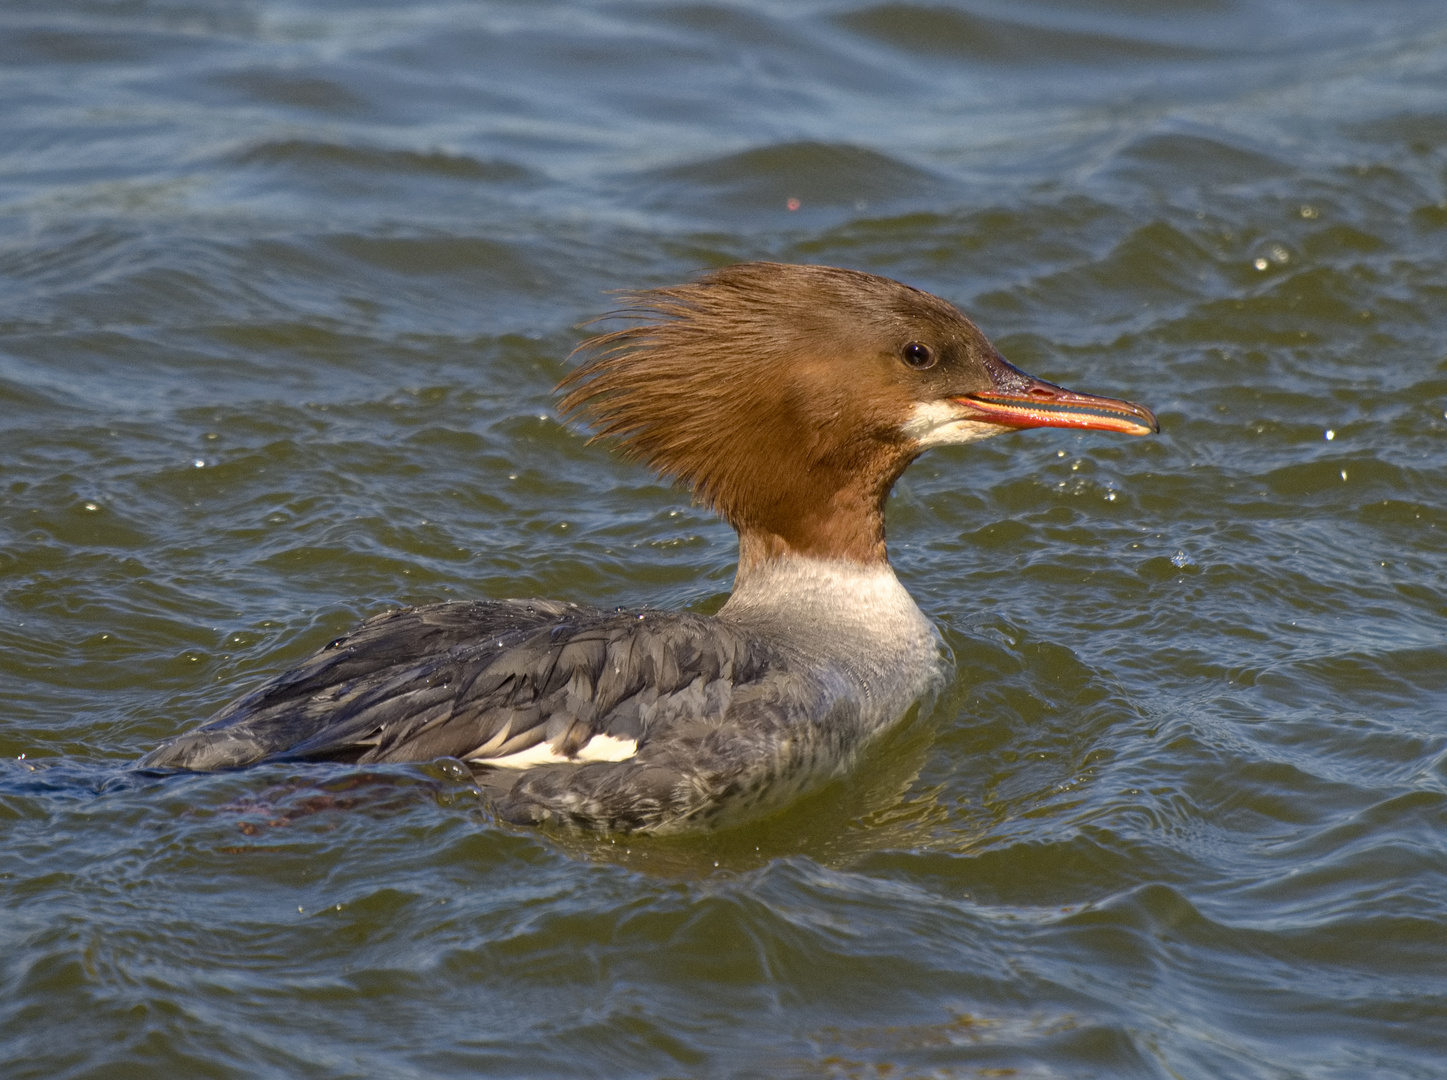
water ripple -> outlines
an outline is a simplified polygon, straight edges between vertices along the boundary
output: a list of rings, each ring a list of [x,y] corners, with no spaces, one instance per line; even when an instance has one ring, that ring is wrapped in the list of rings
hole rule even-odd
[[[1447,736],[1443,595],[1447,411],[1443,15],[1435,4],[1052,4],[666,3],[63,2],[0,12],[0,523],[0,1045],[17,1076],[641,1076],[1430,1077],[1447,1054],[1442,939]],[[557,421],[551,393],[584,322],[609,309],[607,290],[661,284],[746,257],[834,263],[893,275],[960,303],[1014,362],[1046,378],[1151,404],[1164,432],[1143,442],[1043,430],[925,455],[888,502],[892,559],[955,653],[958,673],[937,704],[875,746],[861,768],[764,823],[713,835],[656,840],[529,833],[501,825],[457,762],[371,769],[283,767],[165,778],[133,770],[138,755],[368,616],[398,604],[530,594],[717,610],[733,577],[733,536],[705,511]]]

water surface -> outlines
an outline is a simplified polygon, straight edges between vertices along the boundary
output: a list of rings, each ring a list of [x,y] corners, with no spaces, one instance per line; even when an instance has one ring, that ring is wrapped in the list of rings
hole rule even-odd
[[[0,11],[0,1050],[15,1077],[964,1077],[1337,1078],[1442,1076],[1447,1039],[1447,12],[1431,1],[784,3],[47,0]],[[1026,371],[1156,407],[1164,432],[1153,440],[1039,431],[929,454],[905,476],[890,504],[891,551],[900,575],[955,651],[959,672],[941,702],[881,744],[858,772],[771,820],[726,834],[666,840],[574,838],[502,827],[455,763],[376,769],[280,766],[159,781],[128,768],[140,754],[369,615],[401,603],[531,595],[712,609],[732,581],[733,534],[682,495],[558,424],[550,395],[585,321],[609,309],[607,290],[675,283],[704,268],[754,258],[833,263],[897,277],[958,302]]]

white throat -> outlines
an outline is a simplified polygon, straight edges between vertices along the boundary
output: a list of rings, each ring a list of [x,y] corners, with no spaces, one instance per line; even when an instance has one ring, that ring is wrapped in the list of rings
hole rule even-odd
[[[892,722],[915,700],[937,687],[947,666],[938,632],[917,606],[887,563],[864,566],[850,561],[791,556],[755,567],[737,586],[717,618],[747,627],[805,660],[808,668],[846,679],[856,694],[868,702],[868,721],[876,726]]]
[[[929,624],[887,563],[864,565],[845,560],[828,560],[796,555],[769,561],[755,567],[739,581],[719,617],[743,621],[765,615],[838,626],[857,623],[863,626],[894,624],[902,620]]]
[[[945,400],[918,403],[902,426],[904,433],[918,440],[920,448],[971,442],[1001,434],[1010,429],[999,424],[961,417],[961,407]]]

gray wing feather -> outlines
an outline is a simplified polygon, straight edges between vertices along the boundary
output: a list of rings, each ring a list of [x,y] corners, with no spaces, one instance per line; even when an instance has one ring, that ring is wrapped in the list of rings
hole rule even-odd
[[[224,708],[201,727],[166,742],[141,760],[142,766],[199,769],[229,768],[265,760],[416,761],[451,755],[481,763],[521,752],[548,740],[560,753],[571,754],[598,733],[643,741],[658,727],[693,722],[716,725],[728,708],[735,682],[760,678],[771,662],[759,647],[715,622],[685,613],[601,611],[543,600],[445,604],[390,612],[371,619],[299,665]]]

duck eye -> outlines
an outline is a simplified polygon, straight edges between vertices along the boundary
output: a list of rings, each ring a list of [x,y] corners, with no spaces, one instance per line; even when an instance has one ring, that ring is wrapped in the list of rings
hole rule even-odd
[[[920,370],[932,367],[936,361],[935,352],[928,346],[919,342],[910,342],[902,348],[901,356],[905,363],[911,367]]]

